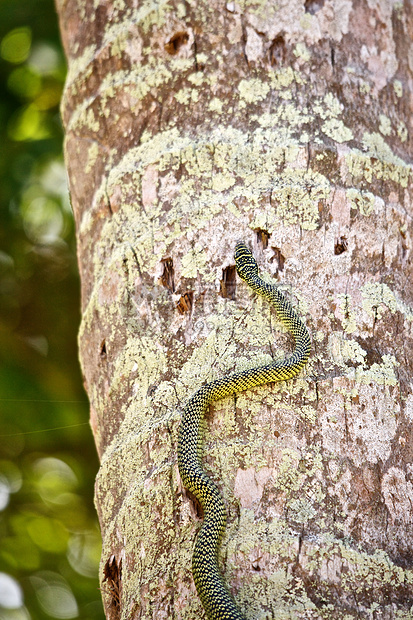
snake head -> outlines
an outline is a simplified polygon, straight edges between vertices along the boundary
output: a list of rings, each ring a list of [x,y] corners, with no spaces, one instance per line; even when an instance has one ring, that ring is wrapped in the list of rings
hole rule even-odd
[[[252,278],[258,277],[258,267],[256,262],[251,252],[247,246],[242,242],[237,242],[235,249],[235,254],[234,254],[237,271],[239,276],[244,280],[248,282]]]

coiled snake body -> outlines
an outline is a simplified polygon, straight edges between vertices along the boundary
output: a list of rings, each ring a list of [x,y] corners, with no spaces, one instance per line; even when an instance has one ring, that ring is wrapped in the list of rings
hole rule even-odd
[[[210,403],[260,385],[290,379],[300,371],[308,360],[310,349],[310,337],[307,329],[290,304],[276,286],[266,283],[259,277],[257,264],[251,252],[244,243],[237,243],[235,251],[235,259],[238,275],[257,293],[269,301],[275,308],[279,317],[295,338],[295,351],[285,360],[231,374],[201,387],[191,398],[185,408],[179,432],[178,449],[178,465],[181,478],[186,489],[196,497],[201,505],[204,513],[204,520],[196,541],[192,561],[192,570],[196,588],[209,620],[246,620],[236,606],[222,578],[218,564],[218,550],[225,527],[226,517],[224,502],[215,483],[209,479],[202,467],[202,424],[205,412]]]

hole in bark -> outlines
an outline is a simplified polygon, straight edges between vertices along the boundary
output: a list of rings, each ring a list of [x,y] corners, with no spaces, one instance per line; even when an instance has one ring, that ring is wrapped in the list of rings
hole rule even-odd
[[[323,8],[324,4],[324,0],[306,0],[304,6],[306,12],[311,14],[315,14],[316,13],[321,9]]]
[[[259,562],[262,558],[262,556],[257,557],[252,563],[252,566],[253,570],[258,572],[262,570],[261,569],[259,563]]]
[[[166,51],[171,55],[176,55],[181,47],[187,43],[189,39],[189,36],[187,32],[178,32],[173,35],[165,45]]]
[[[276,67],[282,65],[286,58],[287,51],[284,37],[282,35],[278,35],[273,41],[269,49],[269,60],[271,65]]]
[[[223,276],[220,285],[220,295],[225,298],[235,299],[236,283],[236,266],[229,266],[222,270]]]
[[[404,259],[406,256],[408,251],[408,247],[406,241],[406,234],[404,230],[400,229],[401,240],[402,258]]]
[[[339,255],[346,251],[348,247],[348,242],[346,237],[345,236],[341,236],[335,243],[334,252],[335,255]]]
[[[148,398],[152,397],[155,392],[156,392],[157,386],[158,385],[154,384],[150,386],[149,387],[147,392],[147,396]]]
[[[107,582],[107,588],[105,588],[111,596],[110,607],[117,612],[116,616],[119,616],[120,606],[121,583],[122,569],[122,561],[120,558],[119,565],[116,558],[113,554],[107,561],[103,569],[104,575],[103,583]]]
[[[271,234],[267,231],[263,229],[255,229],[257,240],[257,242],[262,244],[263,249],[267,249],[269,240]]]
[[[198,519],[203,520],[204,516],[204,512],[200,503],[196,496],[191,493],[190,491],[186,490],[185,489],[185,494],[191,502],[193,510],[195,514]]]
[[[161,261],[163,265],[163,272],[160,280],[163,286],[172,292],[176,291],[175,290],[174,279],[174,275],[173,260],[170,258],[166,258]]]
[[[187,312],[191,312],[193,305],[193,291],[190,291],[183,294],[177,304],[177,308],[180,314],[183,314]]]
[[[101,358],[106,358],[107,352],[106,348],[106,344],[105,340],[103,340],[100,347],[100,354]]]
[[[285,262],[285,258],[282,253],[280,249],[280,248],[274,247],[270,248],[273,250],[274,254],[273,258],[269,260],[272,262],[275,260],[277,261],[277,271],[283,271]]]

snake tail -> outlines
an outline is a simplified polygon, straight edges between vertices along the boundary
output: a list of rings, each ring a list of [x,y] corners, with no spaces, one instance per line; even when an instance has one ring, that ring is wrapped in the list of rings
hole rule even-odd
[[[196,540],[192,561],[192,572],[198,594],[206,613],[208,620],[245,620],[245,616],[238,609],[221,575],[218,559],[219,548],[226,522],[226,513],[223,499],[216,485],[205,473],[202,466],[202,430],[206,411],[211,403],[254,387],[292,378],[303,368],[309,357],[311,346],[309,332],[291,305],[275,285],[268,284],[260,278],[257,264],[251,252],[244,243],[237,243],[235,250],[235,259],[238,275],[258,294],[265,298],[276,310],[278,316],[294,337],[295,345],[293,353],[284,360],[271,363],[267,365],[233,373],[202,386],[189,400],[184,410],[179,431],[178,444],[178,465],[181,479],[185,488],[196,497],[203,509],[204,519]]]

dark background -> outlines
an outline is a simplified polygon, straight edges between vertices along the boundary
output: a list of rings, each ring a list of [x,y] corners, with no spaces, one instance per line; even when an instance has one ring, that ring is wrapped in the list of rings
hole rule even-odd
[[[0,15],[0,359],[0,620],[21,620],[59,618],[104,619],[97,579],[101,543],[93,502],[93,483],[98,464],[88,420],[88,402],[83,390],[77,354],[76,336],[79,323],[79,288],[75,250],[74,227],[67,189],[62,153],[62,129],[58,106],[67,70],[60,43],[55,7],[52,0],[1,0]]]

